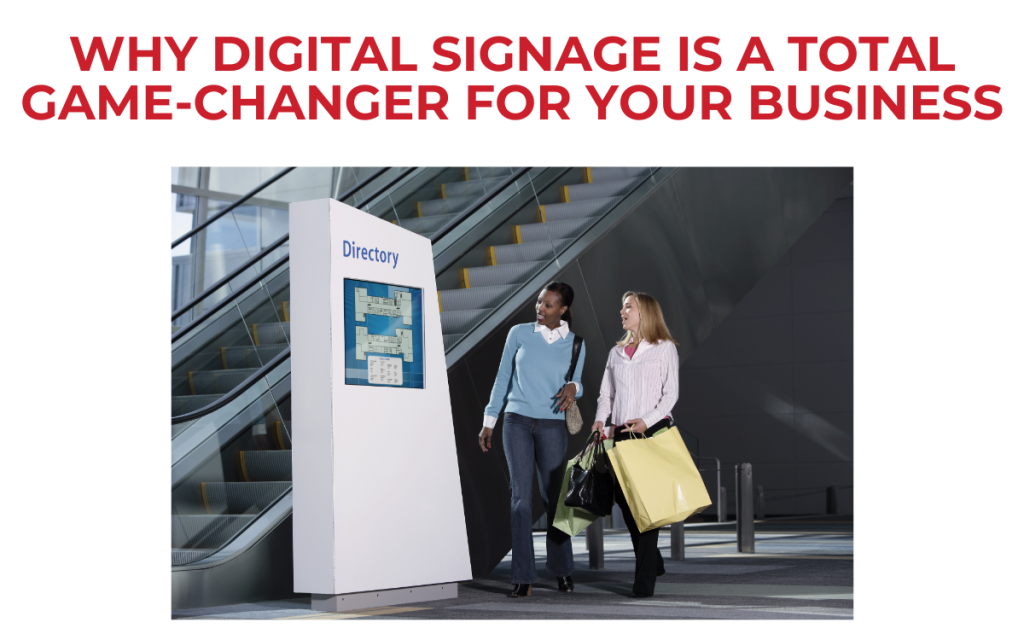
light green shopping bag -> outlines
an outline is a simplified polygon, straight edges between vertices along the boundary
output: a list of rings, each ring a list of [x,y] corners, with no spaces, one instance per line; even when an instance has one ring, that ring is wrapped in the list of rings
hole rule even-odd
[[[553,523],[554,527],[572,536],[576,535],[600,517],[585,509],[577,507],[569,507],[564,504],[568,489],[570,477],[570,469],[576,462],[576,458],[572,458],[567,464],[563,480]],[[593,462],[594,453],[595,449],[591,449],[583,457],[581,463],[584,469],[589,469]]]

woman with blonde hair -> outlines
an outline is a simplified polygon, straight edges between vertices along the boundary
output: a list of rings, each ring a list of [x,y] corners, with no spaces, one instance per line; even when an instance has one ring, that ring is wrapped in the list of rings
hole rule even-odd
[[[605,437],[613,435],[616,442],[634,436],[630,432],[652,435],[662,428],[672,425],[671,411],[678,398],[678,362],[677,344],[665,323],[661,308],[656,299],[645,293],[628,291],[623,295],[620,315],[625,335],[610,352],[602,381],[593,431],[603,428]],[[635,573],[632,596],[640,598],[653,596],[656,577],[665,573],[663,559],[658,548],[659,529],[640,533],[621,489],[616,485],[615,500],[620,507],[630,535],[636,557]]]

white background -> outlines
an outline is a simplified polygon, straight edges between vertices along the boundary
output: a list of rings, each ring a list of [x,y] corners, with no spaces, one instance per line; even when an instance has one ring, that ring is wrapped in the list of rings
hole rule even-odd
[[[6,450],[2,472],[5,630],[41,632],[211,636],[240,633],[262,638],[298,631],[267,624],[232,630],[208,623],[170,623],[167,554],[168,166],[613,165],[838,165],[855,167],[856,425],[856,610],[854,623],[744,624],[745,631],[783,636],[880,632],[990,633],[1011,619],[1019,594],[1020,367],[1021,104],[1015,3],[857,2],[844,3],[444,2],[184,2],[61,2],[6,5],[0,42],[4,213],[3,251]],[[562,38],[575,34],[591,45],[605,35],[662,37],[663,73],[548,73],[213,73],[212,37],[375,35],[385,47],[391,35],[402,36],[404,59],[429,67],[433,38],[500,35]],[[448,122],[201,120],[193,111],[171,121],[32,121],[21,110],[21,94],[33,84],[50,84],[61,97],[72,84],[111,86],[116,95],[132,84],[173,84],[175,100],[187,100],[204,84],[254,86],[283,84],[445,84],[452,97]],[[743,86],[758,84],[999,84],[1004,114],[995,121],[750,121],[742,116]],[[731,122],[595,120],[582,85],[722,83],[733,90],[736,111]],[[942,61],[957,64],[954,73],[888,73],[796,71],[796,53],[786,36],[890,36],[889,56],[900,36],[915,36],[924,56],[928,36],[940,36]],[[69,40],[69,36],[199,36],[186,72],[78,72]],[[501,121],[495,113],[471,123],[459,115],[460,85],[559,83],[572,89],[571,121]],[[712,74],[671,72],[677,36],[719,36],[724,68]],[[462,634],[580,633],[572,623],[521,625],[475,623],[444,628]],[[762,36],[777,71],[730,73],[750,35]],[[658,633],[733,633],[741,623],[675,622],[658,625]],[[337,637],[339,627],[305,625],[303,635]],[[624,622],[588,632],[638,633]],[[375,631],[411,633],[411,623],[372,627]]]

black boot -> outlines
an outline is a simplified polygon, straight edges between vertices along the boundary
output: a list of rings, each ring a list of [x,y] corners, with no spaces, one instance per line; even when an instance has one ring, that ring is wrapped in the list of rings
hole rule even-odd
[[[570,575],[565,577],[558,577],[558,587],[559,591],[566,592],[574,592],[574,584]]]
[[[532,591],[532,584],[512,584],[513,587],[509,597],[515,598],[526,597],[531,595]]]

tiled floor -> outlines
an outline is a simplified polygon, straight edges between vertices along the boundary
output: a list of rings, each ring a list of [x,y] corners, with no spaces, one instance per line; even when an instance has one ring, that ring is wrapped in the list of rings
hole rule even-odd
[[[631,589],[634,557],[627,533],[605,531],[605,569],[590,570],[583,535],[574,538],[576,591],[570,595],[557,591],[555,577],[543,569],[531,597],[515,600],[505,597],[509,588],[510,556],[485,579],[461,583],[456,599],[331,614],[312,612],[308,598],[171,612],[174,619],[294,619],[315,620],[360,619],[594,619],[851,619],[853,615],[853,521],[835,518],[757,523],[754,555],[737,553],[735,525],[687,525],[685,561],[670,561],[669,530],[664,528],[659,541],[666,565],[666,574],[658,579],[654,598],[636,600],[626,597]],[[538,567],[544,567],[544,534],[536,533],[534,539]]]

